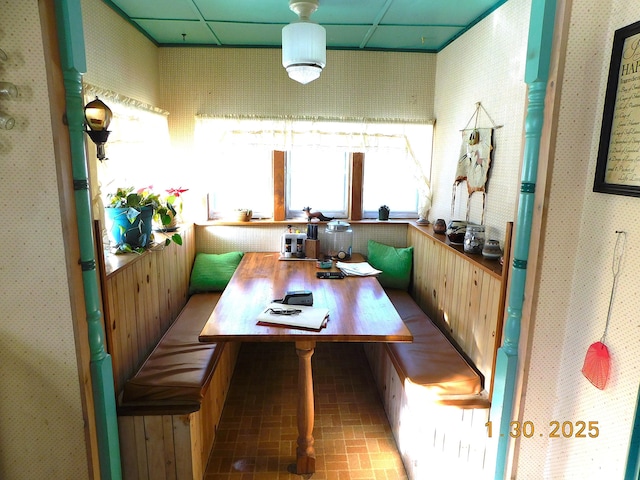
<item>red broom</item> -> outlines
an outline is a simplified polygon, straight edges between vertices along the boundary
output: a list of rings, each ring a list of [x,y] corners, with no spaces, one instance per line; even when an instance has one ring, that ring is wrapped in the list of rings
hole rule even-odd
[[[592,344],[587,351],[582,370],[583,375],[598,389],[604,390],[609,376],[610,364],[610,357],[608,349],[604,343],[609,325],[612,309],[613,301],[620,269],[620,265],[626,241],[626,233],[622,231],[615,231],[618,235],[615,247],[612,266],[613,276],[613,281],[605,329],[601,340]]]

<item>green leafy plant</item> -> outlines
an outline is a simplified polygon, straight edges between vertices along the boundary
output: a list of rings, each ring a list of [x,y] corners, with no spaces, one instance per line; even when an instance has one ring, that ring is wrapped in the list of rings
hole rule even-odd
[[[177,196],[171,193],[167,196],[163,197],[152,191],[152,186],[136,190],[132,187],[124,188],[117,188],[116,192],[107,195],[109,203],[105,208],[116,208],[124,210],[124,214],[130,225],[134,224],[145,208],[152,210],[152,215],[160,225],[168,225],[175,216],[176,212],[174,205]],[[129,253],[133,252],[141,253],[152,246],[151,238],[147,238],[143,230],[143,224],[139,221],[138,228],[141,246],[134,246],[125,240],[128,229],[120,224],[118,228],[120,232],[120,240],[116,246],[116,253]],[[163,246],[168,246],[172,242],[182,246],[182,236],[177,232],[164,239]],[[180,190],[178,194],[186,190]],[[150,228],[150,224],[145,227]]]
[[[154,219],[162,231],[171,231],[175,230],[178,219],[182,212],[182,202],[181,195],[189,189],[176,188],[166,189],[166,195],[159,196],[159,203],[154,214]]]

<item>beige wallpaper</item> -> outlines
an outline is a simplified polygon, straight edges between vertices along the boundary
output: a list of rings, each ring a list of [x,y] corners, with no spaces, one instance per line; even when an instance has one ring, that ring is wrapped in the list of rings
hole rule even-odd
[[[531,422],[544,434],[542,438],[521,441],[517,478],[551,478],[586,479],[598,476],[614,479],[623,479],[640,374],[638,359],[640,340],[638,277],[640,270],[640,225],[637,220],[640,199],[592,192],[603,105],[614,30],[640,20],[640,7],[637,2],[615,0],[611,2],[573,2],[569,25],[569,32],[557,130],[554,138],[556,150],[550,171],[546,219],[535,303],[534,331],[531,363],[527,371],[528,385],[521,418]],[[619,279],[606,343],[613,359],[610,379],[604,392],[596,389],[580,373],[589,344],[599,340],[604,332],[613,279],[611,264],[617,229],[627,231],[627,244]],[[601,432],[597,438],[548,438],[549,421],[597,421]]]
[[[169,123],[172,139],[174,157],[180,161],[181,168],[175,171],[176,184],[190,186],[189,196],[192,202],[187,211],[195,222],[207,219],[206,190],[201,178],[193,179],[199,169],[195,154],[192,150],[194,122],[196,114],[258,116],[306,116],[313,117],[429,121],[433,119],[433,100],[436,58],[434,54],[334,51],[327,51],[327,66],[318,80],[306,85],[301,85],[289,79],[281,63],[281,51],[277,49],[164,48],[159,50],[162,100],[161,107],[170,112]]]
[[[83,78],[85,82],[107,89],[151,105],[158,105],[160,101],[158,73],[158,48],[109,7],[102,0],[81,0],[87,62],[87,71]]]
[[[171,112],[170,125],[176,143],[190,143],[192,136],[195,114],[224,115],[288,116],[304,116],[338,118],[369,118],[415,120],[432,120],[435,71],[435,54],[335,51],[327,51],[327,66],[318,80],[306,85],[301,85],[289,79],[281,63],[281,49],[175,48],[161,48],[160,53],[161,89],[163,102],[161,107]]]
[[[0,47],[9,57],[7,62],[0,62],[0,80],[14,82],[20,91],[17,99],[0,99],[0,110],[15,116],[16,126],[11,130],[0,130],[0,205],[5,219],[0,245],[3,256],[0,272],[0,391],[0,479],[88,479],[87,457],[71,307],[63,240],[51,125],[42,36],[37,2],[4,1],[0,7]]]
[[[285,224],[258,225],[253,224],[249,226],[197,226],[196,231],[196,243],[199,251],[210,253],[222,253],[230,251],[241,251],[276,252],[281,250],[281,237],[287,228]],[[369,239],[398,247],[404,247],[407,243],[407,224],[391,224],[381,225],[373,223],[370,224],[352,224],[352,251],[367,255]],[[325,252],[329,241],[325,231],[326,225],[320,224],[318,238],[321,252]],[[294,228],[304,232],[305,224],[295,224]]]
[[[437,55],[435,103],[436,124],[432,167],[433,189],[433,204],[430,219],[444,218],[447,222],[452,219],[451,210],[453,187],[462,139],[460,130],[465,128],[476,112],[476,103],[480,102],[488,114],[480,110],[477,127],[489,127],[495,124],[502,127],[494,130],[494,150],[486,190],[485,213],[486,237],[503,241],[506,222],[514,220],[518,190],[526,89],[524,82],[524,69],[529,18],[530,0],[510,0]],[[453,217],[457,219],[465,219],[468,194],[465,182],[456,192],[457,201]],[[469,222],[480,223],[482,218],[482,197],[479,192],[471,196]],[[473,118],[470,128],[476,124]]]

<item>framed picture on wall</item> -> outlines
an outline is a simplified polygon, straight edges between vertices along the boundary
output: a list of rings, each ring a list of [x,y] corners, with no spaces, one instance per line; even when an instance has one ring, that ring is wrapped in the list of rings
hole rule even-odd
[[[615,31],[606,94],[593,190],[597,192],[640,197],[640,21]]]

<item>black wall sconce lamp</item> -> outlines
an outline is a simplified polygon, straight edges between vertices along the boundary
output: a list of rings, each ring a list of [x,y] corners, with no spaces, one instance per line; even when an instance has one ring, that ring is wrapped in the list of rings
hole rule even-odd
[[[108,106],[96,97],[96,99],[90,102],[85,106],[84,111],[86,128],[86,132],[97,147],[97,158],[101,161],[105,159],[105,151],[104,146],[110,133],[107,129],[110,123],[112,117],[112,113]]]

